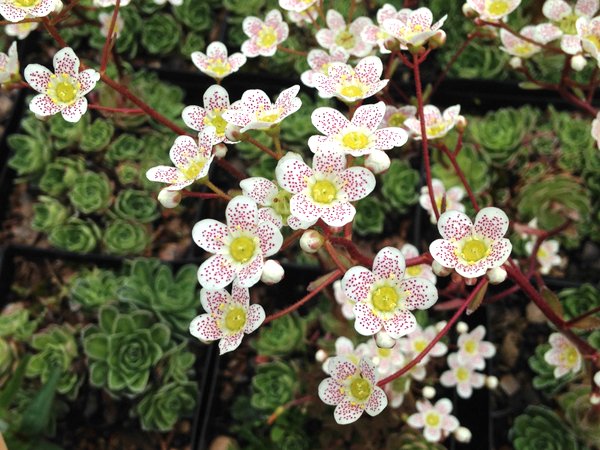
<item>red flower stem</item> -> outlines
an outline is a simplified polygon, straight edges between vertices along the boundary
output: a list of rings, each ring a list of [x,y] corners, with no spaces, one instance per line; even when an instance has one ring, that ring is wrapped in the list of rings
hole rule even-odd
[[[348,12],[347,24],[350,25],[352,21],[353,17],[356,7],[357,0],[351,0],[351,3]]]
[[[458,176],[462,183],[476,212],[478,212],[480,208],[469,184],[463,172],[458,163],[454,154],[443,144],[437,147],[447,156],[451,163],[457,176]],[[437,217],[439,218],[439,214]]]
[[[492,22],[486,21],[478,18],[474,20],[474,21],[477,26],[489,26],[498,28],[502,28],[508,31],[519,39],[523,40],[536,46],[544,49],[552,53],[559,54],[564,54],[562,50],[556,47],[538,42],[533,39],[523,35],[518,32],[510,27],[510,26],[503,22]]]
[[[113,12],[110,23],[105,43],[103,47],[102,54],[100,69],[100,73],[104,75],[108,62],[110,51],[115,42],[116,42],[114,34],[115,29],[120,6],[122,0],[116,0],[115,6]]]
[[[214,193],[200,192],[195,192],[187,190],[184,190],[186,189],[180,191],[183,196],[186,197],[191,197],[205,199],[213,199],[220,198],[222,197],[218,194]]]
[[[127,108],[109,107],[96,104],[92,104],[88,104],[88,108],[97,110],[102,111],[118,113],[135,115],[136,114],[146,114],[144,111],[138,108]]]
[[[351,240],[341,237],[329,237],[331,244],[343,246],[349,253],[352,258],[359,263],[367,267],[372,267],[373,259],[365,256],[359,251],[355,244]]]
[[[283,243],[280,249],[280,252],[287,249],[289,247],[294,243],[301,237],[305,230],[296,230],[296,231],[286,238]]]
[[[280,51],[293,55],[298,56],[305,58],[308,54],[307,52],[297,50],[286,47],[279,45],[277,45],[277,49]]]
[[[427,346],[427,347],[412,360],[398,371],[381,380],[376,384],[380,387],[382,387],[386,384],[400,377],[409,371],[418,364],[441,339],[444,335],[445,336],[455,323],[465,311],[469,305],[481,289],[488,283],[487,278],[481,278],[476,287],[471,292],[468,297],[444,327]]]
[[[62,21],[70,10],[79,5],[79,0],[74,0],[64,7],[63,8],[57,16],[53,19],[52,18],[52,22],[55,26],[58,22]]]
[[[572,223],[570,219],[567,219],[563,224],[551,230],[547,231],[542,231],[538,236],[535,243],[529,258],[529,272],[533,272],[534,270],[538,251],[542,244],[545,240],[558,234],[562,231],[569,227]]]
[[[501,300],[521,290],[521,287],[518,285],[513,285],[512,287],[508,288],[501,292],[493,296],[489,297],[484,300],[484,304],[491,304]]]
[[[226,160],[222,158],[215,158],[216,164],[230,174],[240,181],[246,178],[246,175],[236,168],[229,162]]]
[[[432,183],[431,167],[429,154],[428,143],[424,113],[423,97],[420,74],[419,67],[421,63],[417,54],[413,54],[413,67],[415,82],[417,101],[418,114],[420,121],[421,135],[423,158],[426,175],[426,181],[430,200],[436,219],[439,219],[440,215],[435,199]]]
[[[589,84],[589,89],[588,94],[586,98],[586,102],[590,105],[592,101],[599,82],[598,77],[599,68],[595,64],[594,68]]]
[[[282,158],[269,148],[262,144],[258,141],[250,136],[246,135],[241,137],[241,139],[250,143],[273,158],[277,160],[281,159],[279,158]]]
[[[397,54],[397,55],[402,61],[404,65],[411,69],[413,69],[413,63],[411,63],[405,55],[400,51]],[[415,59],[416,61],[416,57],[415,55]]]
[[[15,25],[27,23],[38,23],[43,22],[43,18],[26,18],[18,22],[13,22],[6,20],[1,20],[0,22],[0,26],[9,25]]]
[[[348,270],[342,262],[340,261],[339,256],[330,241],[326,241],[324,245],[324,247],[334,263],[341,272],[344,273]]]
[[[409,267],[424,264],[431,264],[433,260],[432,256],[428,253],[424,253],[424,254],[417,257],[411,258],[407,258],[406,261],[405,259],[406,267]]]
[[[582,320],[590,316],[599,312],[600,312],[600,306],[598,306],[566,322],[565,324],[567,327],[571,327],[581,320]]]
[[[203,184],[207,186],[207,187],[221,198],[227,201],[231,200],[232,197],[227,194],[207,179],[203,181]]]
[[[264,320],[263,325],[267,324],[272,321],[276,319],[286,315],[298,309],[336,280],[343,274],[340,270],[335,270],[329,277],[323,281],[323,283],[305,296],[287,308],[271,315],[270,315]]]

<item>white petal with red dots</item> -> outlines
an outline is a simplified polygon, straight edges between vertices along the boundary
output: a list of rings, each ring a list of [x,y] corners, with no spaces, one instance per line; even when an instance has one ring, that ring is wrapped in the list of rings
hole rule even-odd
[[[192,230],[192,238],[197,245],[204,250],[211,253],[217,253],[222,251],[225,247],[224,240],[229,234],[228,227],[224,224],[213,219],[204,219],[195,224]]]
[[[53,61],[55,72],[57,74],[62,74],[77,75],[79,72],[79,59],[71,48],[67,47],[58,51],[54,56]]]
[[[30,86],[35,90],[41,93],[45,94],[47,90],[47,86],[50,81],[52,74],[50,70],[43,66],[38,64],[30,64],[25,67],[24,71],[24,75],[25,79]]]
[[[256,201],[259,204],[269,206],[273,198],[278,192],[277,186],[271,181],[262,177],[251,177],[245,179],[240,182],[240,186],[244,195],[249,197]]]
[[[385,279],[390,278],[394,278],[399,281],[403,278],[406,267],[405,259],[400,250],[393,247],[385,247],[376,254],[373,263],[373,273],[379,277]]]
[[[473,226],[470,218],[465,214],[455,210],[445,212],[441,215],[438,221],[438,230],[441,236],[445,239],[454,239],[459,240],[467,236],[472,234]]]
[[[340,173],[340,177],[343,181],[343,189],[346,195],[347,201],[356,201],[364,198],[370,194],[374,189],[376,185],[376,181],[375,177],[371,171],[363,167],[352,167]]]
[[[269,222],[263,222],[259,224],[256,230],[256,235],[259,237],[261,250],[264,257],[272,256],[279,251],[283,242],[283,237],[278,227],[273,222],[267,221]]]
[[[334,418],[338,424],[347,424],[352,423],[359,419],[363,412],[364,411],[363,406],[356,403],[348,400],[344,400],[335,407],[334,414]]]
[[[266,316],[264,309],[260,304],[254,304],[250,305],[247,311],[247,319],[245,327],[244,332],[248,334],[254,332],[264,321]]]
[[[385,393],[380,387],[374,386],[370,397],[365,406],[365,411],[371,416],[375,416],[382,412],[386,407],[388,403],[387,397]]]
[[[186,125],[194,130],[199,131],[204,128],[204,120],[208,112],[204,108],[195,105],[185,107],[182,113],[182,117]]]
[[[307,185],[307,179],[313,175],[313,170],[304,163],[301,157],[287,157],[294,154],[288,153],[285,157],[280,160],[276,168],[276,176],[278,184],[284,189],[289,192],[296,194],[304,190]]]
[[[429,250],[433,258],[444,267],[449,268],[454,268],[458,263],[458,259],[456,255],[456,249],[450,241],[442,239],[438,239],[430,244]]]
[[[480,210],[475,218],[474,229],[476,234],[495,240],[502,238],[507,232],[509,224],[509,220],[505,212],[498,208],[492,207],[487,207]]]
[[[47,116],[55,114],[60,111],[60,108],[52,101],[48,95],[44,94],[39,94],[34,96],[30,102],[29,105],[30,110],[35,114],[41,116]]]
[[[352,204],[345,202],[340,202],[331,207],[325,207],[321,209],[320,216],[327,225],[335,227],[341,227],[351,222],[356,214],[356,209]]]
[[[410,278],[402,281],[401,285],[401,289],[409,293],[405,301],[406,306],[410,309],[421,309],[421,310],[430,308],[438,299],[438,291],[433,283],[423,278]]]
[[[321,107],[314,110],[311,116],[311,120],[316,129],[323,134],[327,136],[335,135],[348,126],[349,122],[345,116],[339,111],[333,108],[327,107]]]
[[[217,254],[210,257],[201,265],[198,271],[198,280],[201,286],[207,289],[219,289],[223,288],[232,282],[236,275],[236,273],[231,263],[222,255]]]
[[[364,267],[360,266],[354,266],[346,272],[342,280],[342,288],[346,296],[356,302],[364,301],[368,298],[372,286],[375,281],[375,278],[372,272]]]
[[[195,140],[189,136],[178,136],[175,141],[170,150],[170,159],[179,170],[185,170],[198,155],[198,146]]]
[[[410,311],[406,310],[401,310],[396,312],[393,316],[388,319],[383,321],[383,326],[385,330],[393,339],[397,339],[413,332],[417,327],[416,319]]]
[[[330,362],[328,367],[330,375],[333,379],[343,381],[352,376],[356,373],[357,369],[356,365],[348,359],[344,357],[333,357]]]
[[[373,313],[370,305],[365,302],[358,302],[353,306],[353,311],[356,317],[354,326],[357,332],[362,335],[367,336],[373,335],[380,331],[383,325],[382,320]]]
[[[223,289],[213,290],[205,289],[201,289],[200,296],[201,305],[207,313],[215,314],[219,317],[222,316],[223,307],[220,305],[225,305],[231,302],[231,296],[227,291]]]
[[[243,333],[241,331],[237,333],[230,336],[223,337],[219,342],[220,355],[232,351],[239,347],[243,338]]]
[[[87,110],[87,98],[81,97],[72,104],[61,110],[61,114],[64,119],[69,122],[73,123],[78,122]]]
[[[343,401],[345,397],[343,392],[342,387],[337,381],[330,377],[328,377],[321,381],[318,387],[318,393],[319,397],[325,404],[330,405],[336,405]]]
[[[100,77],[99,73],[92,69],[86,69],[77,75],[78,82],[80,83],[80,89],[79,94],[84,95],[88,93],[95,87],[97,82],[99,81]]]
[[[240,286],[249,288],[257,283],[260,279],[264,265],[264,260],[262,254],[257,254],[254,258],[237,272],[237,281]]]
[[[212,341],[216,340],[221,339],[223,335],[221,330],[218,326],[215,320],[208,314],[203,314],[193,319],[189,326],[189,330],[192,335],[200,339],[207,341]]]
[[[364,127],[371,131],[375,131],[381,123],[385,114],[385,102],[379,102],[373,105],[364,105],[357,108],[351,120],[352,124],[358,127]]]
[[[295,194],[290,200],[290,210],[292,215],[303,222],[311,222],[316,221],[320,217],[322,217],[322,210],[324,209],[317,205],[304,194]]]
[[[258,207],[255,201],[248,197],[244,196],[238,196],[231,199],[226,208],[226,217],[227,225],[231,228],[240,228],[244,230],[253,230],[256,228],[258,217],[257,218],[258,211]]]

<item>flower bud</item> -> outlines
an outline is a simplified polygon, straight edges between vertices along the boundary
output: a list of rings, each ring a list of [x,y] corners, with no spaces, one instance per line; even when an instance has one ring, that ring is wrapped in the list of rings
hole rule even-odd
[[[435,397],[436,393],[436,391],[434,387],[430,386],[425,386],[424,388],[423,386],[422,393],[423,397],[427,399],[431,399]]]
[[[214,146],[214,153],[215,157],[220,159],[225,157],[227,153],[228,149],[227,148],[224,144],[218,144]]]
[[[503,282],[506,278],[507,276],[507,272],[501,267],[497,267],[487,271],[487,276],[491,284],[499,284]]]
[[[600,403],[600,394],[596,393],[592,393],[590,397],[590,403],[593,405],[599,405]]]
[[[485,384],[488,389],[493,390],[497,388],[499,384],[499,381],[497,377],[493,376],[487,376],[485,380]]]
[[[461,321],[456,324],[456,329],[457,333],[462,334],[466,333],[469,331],[469,327],[468,326],[465,322]]]
[[[599,371],[597,372],[596,372],[593,378],[594,383],[599,387],[600,387],[600,371]]]
[[[459,426],[454,432],[454,436],[456,440],[457,441],[461,443],[468,443],[470,442],[472,438],[472,434],[469,429],[463,426]]]
[[[478,14],[477,13],[468,3],[464,3],[462,6],[462,13],[468,18],[472,18],[476,16]]]
[[[583,70],[585,67],[587,63],[587,59],[582,55],[576,55],[571,58],[570,63],[572,69],[578,72]]]
[[[315,253],[323,246],[324,240],[323,236],[315,230],[306,230],[303,234],[300,240],[300,245],[301,249],[307,253]]]
[[[396,345],[396,340],[391,337],[388,333],[382,330],[377,333],[375,337],[376,345],[380,348],[388,349],[394,347],[395,343]]]
[[[168,208],[174,208],[179,205],[182,198],[182,195],[180,191],[169,190],[166,188],[160,191],[157,198],[159,202],[163,207]]]
[[[316,352],[315,356],[315,360],[320,363],[324,362],[327,359],[328,355],[324,350],[320,349]]]
[[[514,69],[520,69],[522,66],[522,62],[521,58],[514,56],[509,61],[509,65]]]
[[[390,166],[391,162],[389,156],[385,152],[381,151],[377,151],[372,153],[366,158],[364,163],[365,167],[375,174],[379,174],[387,170]]]
[[[443,277],[450,275],[448,274],[452,273],[452,269],[443,267],[440,263],[434,260],[432,263],[432,269],[436,276]]]
[[[277,283],[281,281],[284,275],[284,270],[282,266],[278,262],[274,260],[265,261],[261,277],[261,281],[266,284],[271,285]]]
[[[459,115],[456,120],[456,127],[458,131],[463,132],[464,132],[468,123],[466,118],[464,116],[460,115]]]
[[[437,332],[441,332],[443,328],[447,325],[447,321],[440,321],[435,324],[435,328]]]
[[[235,143],[241,141],[242,137],[240,132],[241,128],[235,125],[231,124],[228,123],[228,124],[225,130],[225,137],[229,140]]]
[[[438,30],[435,34],[435,35],[430,38],[429,43],[429,47],[432,48],[438,48],[444,45],[446,41],[446,33],[442,30]]]

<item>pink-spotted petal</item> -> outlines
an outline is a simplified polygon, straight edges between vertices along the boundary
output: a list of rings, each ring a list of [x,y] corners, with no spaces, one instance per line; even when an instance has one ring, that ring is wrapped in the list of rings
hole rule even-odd
[[[198,155],[198,146],[195,140],[189,136],[178,136],[175,140],[170,150],[170,159],[178,169],[184,171]]]
[[[260,304],[254,304],[250,305],[247,311],[247,319],[244,331],[247,334],[254,332],[264,321],[266,316],[264,309]]]
[[[80,95],[85,95],[91,91],[95,87],[97,82],[100,78],[99,73],[92,69],[86,69],[78,74],[77,78],[80,85]]]
[[[264,260],[262,254],[258,253],[260,254],[255,255],[254,258],[237,272],[237,281],[240,286],[248,288],[256,284],[260,279],[264,265]]]
[[[396,312],[393,316],[388,319],[383,321],[383,326],[385,330],[394,340],[407,335],[414,331],[417,327],[416,319],[410,311],[406,310],[401,310]]]
[[[248,288],[240,286],[235,280],[232,285],[232,291],[231,293],[232,301],[241,305],[244,309],[248,309],[250,301],[250,296]]]
[[[553,21],[558,21],[568,15],[572,12],[572,8],[566,1],[562,0],[547,0],[544,4],[542,8],[542,12],[544,16]]]
[[[334,413],[334,417],[337,423],[343,425],[352,423],[358,420],[363,413],[363,406],[355,402],[352,402],[348,400],[344,400],[335,407]]]
[[[227,109],[230,105],[229,97],[228,93],[222,86],[216,85],[211,85],[205,92],[203,96],[203,100],[204,106],[207,110],[223,110]]]
[[[258,210],[256,202],[250,198],[245,196],[236,196],[228,204],[226,208],[226,217],[227,225],[231,228],[240,228],[244,230],[253,230],[256,228],[258,217],[257,218]]]
[[[581,38],[577,35],[563,35],[561,39],[561,48],[565,53],[573,55],[581,52],[582,48]]]
[[[224,240],[228,235],[229,231],[226,225],[213,219],[204,219],[195,224],[192,230],[192,237],[195,243],[204,250],[211,253],[218,253],[225,247]]]
[[[438,239],[430,244],[429,250],[433,258],[444,267],[449,268],[454,268],[458,263],[458,259],[455,252],[455,247],[450,241],[442,239]]]
[[[190,324],[189,329],[191,335],[204,341],[214,341],[222,338],[223,334],[213,317],[209,314],[203,314],[194,318]]]
[[[238,332],[238,333],[228,336],[223,337],[219,342],[220,355],[234,350],[238,348],[243,338],[243,332]]]
[[[225,59],[228,53],[226,47],[223,43],[218,41],[215,41],[210,43],[207,47],[206,52],[207,56],[215,58],[220,58]]]
[[[386,407],[388,403],[387,397],[384,391],[380,387],[375,386],[367,403],[365,406],[365,411],[371,416],[375,416],[382,412]]]
[[[351,202],[362,199],[369,195],[374,190],[376,183],[376,179],[372,172],[363,167],[352,167],[340,173],[340,178],[343,182],[343,190],[346,195],[347,200]]]
[[[403,145],[407,142],[408,138],[408,133],[401,128],[397,127],[390,127],[377,130],[374,134],[376,138],[375,147],[382,150],[386,150],[391,149],[395,147],[399,147]]]
[[[80,64],[79,59],[71,48],[67,47],[58,51],[54,56],[53,60],[54,68],[54,72],[57,74],[67,74],[75,76],[78,74]]]
[[[41,93],[46,93],[48,82],[49,84],[52,74],[52,72],[44,66],[37,64],[30,64],[25,67],[24,74],[25,79],[30,86],[35,90]]]
[[[360,266],[354,266],[347,271],[342,280],[342,288],[346,296],[356,302],[364,301],[368,298],[372,286],[375,281],[375,278],[372,272],[364,267]]]
[[[599,6],[598,0],[578,0],[575,6],[575,12],[580,16],[586,16],[591,18],[595,15],[598,10]]]
[[[228,61],[231,66],[232,71],[236,71],[240,68],[246,63],[247,59],[242,53],[233,53],[228,59]]]
[[[0,2],[0,14],[6,19],[11,22],[19,22],[25,18],[27,14],[25,10],[21,8],[17,8],[11,4],[7,2]]]
[[[326,22],[328,27],[332,30],[340,30],[346,27],[346,23],[344,17],[337,11],[333,9],[327,10],[326,18]]]
[[[487,258],[482,259],[473,264],[466,264],[459,261],[454,268],[457,273],[462,276],[468,278],[476,278],[481,276],[485,274],[489,268],[488,265]]]
[[[41,116],[48,116],[53,115],[59,112],[60,108],[52,101],[48,95],[44,94],[38,94],[32,98],[29,104],[29,109],[35,114]]]
[[[335,227],[340,227],[351,222],[356,214],[356,209],[352,204],[345,202],[340,202],[331,207],[324,207],[321,209],[320,216],[327,225]]]
[[[256,230],[256,235],[259,237],[261,250],[264,257],[272,256],[279,251],[283,242],[283,237],[278,227],[270,221],[266,221],[259,224]]]
[[[201,130],[198,136],[198,142],[197,147],[199,147],[197,150],[203,158],[207,158],[212,155],[213,145],[219,142],[219,139],[216,135],[216,130],[214,126],[208,126]]]
[[[486,259],[489,268],[493,268],[498,267],[505,263],[511,253],[512,249],[512,245],[510,240],[503,238],[493,244],[490,253]]]
[[[347,163],[345,154],[341,151],[333,148],[323,148],[314,155],[313,162],[313,168],[315,172],[327,174],[335,173],[339,173],[345,170]]]
[[[72,104],[61,110],[61,114],[64,120],[73,123],[78,122],[87,110],[88,103],[86,98],[84,97],[78,99]]]
[[[328,377],[321,381],[318,388],[318,393],[319,397],[325,404],[330,405],[336,405],[340,403],[344,400],[345,396],[343,392],[342,385],[332,378]]]
[[[425,427],[423,433],[424,436],[427,441],[432,442],[438,442],[440,441],[442,437],[441,430],[438,428]]]
[[[376,254],[373,263],[373,273],[379,278],[385,279],[392,278],[398,281],[404,277],[405,268],[406,268],[404,256],[402,255],[401,251],[393,247],[385,247]]]
[[[438,291],[433,283],[423,278],[411,278],[402,281],[401,290],[409,292],[408,296],[405,300],[406,307],[409,309],[421,309],[421,310],[430,308],[438,300]]]
[[[430,9],[425,7],[421,7],[411,12],[407,19],[407,23],[411,29],[417,28],[422,30],[430,28],[432,24],[433,20],[433,15]]]
[[[201,289],[200,296],[201,304],[205,311],[213,315],[213,317],[222,317],[223,306],[231,302],[231,296],[226,290],[222,289],[213,290],[205,289]]]
[[[364,127],[372,131],[376,130],[381,123],[385,114],[385,103],[381,101],[372,105],[364,105],[357,108],[351,120],[352,124],[358,127]]]
[[[258,223],[267,222],[271,222],[280,230],[283,226],[283,220],[281,215],[276,212],[273,208],[267,207],[259,208],[258,213]]]
[[[210,257],[199,267],[198,274],[198,280],[201,286],[207,289],[219,289],[223,288],[231,283],[235,277],[236,273],[232,265],[223,255],[218,254]]]
[[[473,229],[473,225],[469,217],[464,213],[454,210],[450,210],[441,215],[438,221],[438,230],[441,236],[445,239],[454,239],[459,240],[472,234]]]
[[[475,219],[474,230],[478,235],[486,237],[495,241],[504,237],[508,229],[509,224],[509,220],[506,214],[501,209],[493,207],[486,207],[479,211]]]
[[[284,112],[286,116],[296,111],[301,107],[302,103],[301,99],[297,97],[300,87],[299,85],[295,85],[282,91],[277,98],[275,102],[275,106],[280,109]]]
[[[410,415],[407,420],[407,424],[411,427],[417,429],[423,428],[425,424],[424,421],[423,415],[419,413],[415,413],[415,414]]]
[[[310,199],[306,195],[301,193],[293,196],[290,200],[290,210],[291,214],[303,222],[315,222],[320,216],[322,218],[323,208],[317,205]]]
[[[545,24],[540,24],[535,27],[535,40],[543,44],[547,44],[547,43],[559,38],[563,34],[561,29],[550,23],[543,23]]]
[[[362,377],[368,380],[371,384],[375,384],[376,379],[375,372],[375,366],[369,359],[362,357],[359,363],[359,369]]]
[[[177,186],[174,190],[179,190],[186,186],[192,184],[193,180],[187,180],[183,175],[177,168],[168,166],[157,166],[149,169],[146,173],[146,177],[151,181],[171,184]]]
[[[291,193],[296,194],[303,191],[307,185],[307,179],[313,175],[313,170],[304,163],[301,158],[287,158],[285,157],[281,159],[276,168],[276,176],[279,186]]]
[[[357,332],[362,335],[367,336],[372,336],[381,330],[383,323],[381,319],[374,314],[370,306],[365,302],[358,302],[353,306],[353,311],[356,317],[354,325]]]
[[[380,81],[381,76],[383,69],[382,61],[379,57],[373,56],[362,58],[357,65],[354,70],[360,81],[366,84],[374,84]]]
[[[267,94],[263,91],[259,89],[252,89],[246,91],[242,96],[241,103],[244,109],[252,112],[258,111],[262,109],[271,109],[271,103],[270,99]]]
[[[357,370],[357,368],[355,364],[345,357],[333,357],[330,362],[328,367],[331,377],[335,380],[344,381],[355,374]]]
[[[243,20],[242,27],[243,31],[247,36],[251,37],[258,34],[261,30],[263,26],[263,21],[256,17],[251,16],[247,17]]]
[[[453,408],[452,402],[448,399],[439,399],[435,404],[434,409],[438,411],[441,415],[446,415],[451,413]]]
[[[459,422],[457,418],[453,416],[445,416],[443,420],[442,425],[444,429],[445,430],[450,433],[456,430],[459,426]]]
[[[185,107],[182,113],[182,117],[186,125],[190,128],[194,130],[199,131],[203,129],[205,125],[204,120],[208,112],[204,108],[195,105]]]
[[[349,121],[347,119],[341,112],[333,108],[327,107],[321,107],[314,110],[311,116],[312,123],[318,131],[327,136],[335,135],[348,126]]]
[[[272,199],[278,192],[277,186],[271,181],[262,177],[253,177],[244,179],[240,182],[240,186],[244,195],[251,198],[260,205],[271,205]]]
[[[314,135],[309,137],[308,142],[309,149],[314,153],[320,153],[321,149],[328,145],[330,142],[328,136]]]

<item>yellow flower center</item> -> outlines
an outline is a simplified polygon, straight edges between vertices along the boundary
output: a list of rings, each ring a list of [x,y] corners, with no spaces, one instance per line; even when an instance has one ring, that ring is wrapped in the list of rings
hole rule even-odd
[[[345,146],[354,150],[358,150],[363,149],[367,146],[369,142],[369,138],[365,133],[358,131],[353,131],[344,135],[342,141]]]
[[[427,344],[427,343],[425,340],[421,339],[414,342],[413,346],[416,352],[420,353],[426,348]]]
[[[391,115],[388,120],[388,124],[393,127],[399,127],[403,126],[404,122],[407,118],[407,116],[399,112],[396,112]]]
[[[389,357],[391,353],[391,349],[387,348],[378,348],[378,355],[384,358],[385,358]]]
[[[335,39],[335,43],[340,46],[347,50],[352,49],[355,45],[356,41],[355,36],[350,31],[344,30],[337,35]]]
[[[469,370],[463,367],[459,367],[456,372],[456,377],[459,382],[463,382],[469,379]]]
[[[362,98],[368,90],[366,86],[365,86],[357,80],[345,80],[338,89],[338,92],[343,96],[348,98],[353,101],[357,99]]]
[[[437,427],[440,423],[440,418],[438,413],[434,412],[430,412],[426,415],[425,422],[426,426],[431,427]]]
[[[361,377],[358,377],[351,382],[350,389],[351,394],[356,400],[363,401],[369,398],[371,394],[371,385],[368,380]]]
[[[555,22],[555,25],[562,30],[564,34],[573,35],[577,35],[576,23],[579,17],[579,16],[574,13],[572,13]]]
[[[442,122],[439,122],[432,125],[426,127],[426,131],[427,137],[432,138],[441,137],[440,135],[446,131],[446,124]]]
[[[333,183],[327,180],[320,180],[315,183],[312,188],[311,193],[313,200],[318,203],[329,204],[334,201],[337,195],[337,190]]]
[[[215,132],[217,136],[224,136],[227,125],[227,121],[221,116],[223,111],[219,110],[211,110],[213,111],[206,115],[203,122],[207,126],[211,126],[215,127]]]
[[[467,241],[463,246],[460,255],[467,263],[472,264],[477,262],[486,256],[487,256],[489,249],[483,240],[474,238]]]
[[[240,263],[245,263],[249,261],[254,254],[256,247],[256,242],[251,238],[246,236],[242,236],[234,239],[231,243],[229,249],[231,255],[234,260]]]
[[[80,83],[74,78],[67,74],[54,75],[54,74],[49,77],[51,78],[47,88],[47,94],[54,103],[72,104],[76,99],[80,89]]]
[[[256,119],[260,122],[273,123],[280,118],[281,112],[277,109],[268,109],[266,110],[262,108],[256,113]]]
[[[596,50],[600,50],[600,37],[599,37],[595,35],[588,35],[584,37],[584,40],[586,40],[592,43],[596,49]]]
[[[32,7],[37,6],[40,2],[42,0],[14,0],[14,5],[18,7]]]
[[[577,350],[573,347],[571,346],[567,348],[560,354],[559,359],[563,364],[569,367],[573,367],[577,363],[579,356]]]
[[[548,254],[544,249],[540,248],[537,253],[537,256],[540,258],[544,258],[548,256]]]
[[[260,47],[268,48],[274,45],[277,41],[277,35],[275,30],[273,27],[264,25],[258,34],[258,38],[257,43]]]
[[[185,169],[181,170],[186,179],[191,180],[195,180],[203,169],[205,165],[205,159],[200,161],[195,161],[188,165]]]
[[[231,70],[231,66],[228,61],[221,58],[211,58],[208,66],[207,67],[207,71],[213,72],[219,79],[229,74]]]
[[[227,313],[225,317],[225,325],[229,331],[237,332],[241,330],[244,326],[246,322],[247,316],[246,311],[241,307],[235,307],[230,309]]]
[[[284,190],[281,190],[273,197],[271,207],[279,214],[284,218],[287,218],[290,214],[290,201],[292,194]]]
[[[389,312],[393,311],[396,307],[398,303],[399,297],[396,291],[393,287],[389,286],[381,286],[375,290],[372,294],[372,301],[374,308],[382,312]]]
[[[514,48],[513,46],[513,52],[515,55],[522,56],[522,57],[527,56],[534,50],[534,46],[532,44],[525,42],[517,44]]]
[[[412,277],[415,277],[421,274],[422,270],[420,265],[415,265],[417,266],[411,266],[406,269],[407,274]]]
[[[500,16],[505,14],[509,11],[510,7],[509,2],[505,0],[492,0],[487,2],[486,1],[486,6],[485,10],[490,14]]]
[[[477,344],[476,342],[472,340],[469,340],[465,342],[464,347],[465,351],[468,353],[472,354],[476,352],[477,348]]]

